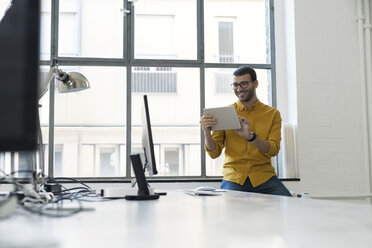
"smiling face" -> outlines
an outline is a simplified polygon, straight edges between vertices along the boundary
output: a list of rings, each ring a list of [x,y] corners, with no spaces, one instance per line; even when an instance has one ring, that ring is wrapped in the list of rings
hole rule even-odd
[[[243,88],[240,86],[236,88],[234,88],[234,92],[235,94],[242,103],[246,103],[250,102],[253,98],[256,98],[256,89],[258,85],[258,84],[257,80],[253,82],[251,79],[251,78],[250,74],[245,74],[243,75],[234,77],[234,83],[238,83],[239,84],[242,82],[248,81],[249,82],[247,86]]]

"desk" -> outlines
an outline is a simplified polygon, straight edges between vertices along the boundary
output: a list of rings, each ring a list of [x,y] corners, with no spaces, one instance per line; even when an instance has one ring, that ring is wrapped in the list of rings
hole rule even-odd
[[[0,220],[0,247],[4,247],[11,242],[17,247],[26,247],[25,244],[35,243],[35,247],[80,247],[102,247],[106,248],[117,247],[222,247],[243,247],[278,248],[291,247],[295,248],[334,247],[353,247],[357,248],[372,247],[372,206],[319,200],[264,195],[229,191],[220,196],[193,196],[184,194],[181,190],[172,190],[165,196],[161,196],[159,200],[149,201],[134,201],[118,200],[103,202],[84,202],[83,206],[94,210],[81,212],[71,217],[61,218],[53,218],[35,215],[19,211],[7,218]]]

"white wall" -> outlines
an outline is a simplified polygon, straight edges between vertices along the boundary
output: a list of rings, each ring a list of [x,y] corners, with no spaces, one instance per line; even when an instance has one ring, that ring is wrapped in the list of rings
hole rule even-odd
[[[286,89],[283,96],[289,98],[283,100],[278,96],[278,104],[280,111],[285,112],[284,117],[290,120],[293,115],[293,103],[297,104],[297,160],[301,182],[289,182],[285,184],[296,192],[308,192],[315,195],[350,194],[368,192],[369,184],[364,160],[363,135],[362,120],[361,86],[359,69],[358,36],[356,17],[357,8],[356,1],[348,0],[294,0],[289,0],[283,5],[278,6],[289,11],[292,6],[294,10],[294,47],[287,46],[293,41],[278,38],[278,49],[290,49],[283,51],[278,50],[278,54],[285,54],[277,60],[278,68],[278,85],[285,84],[290,88],[296,83],[296,89]],[[286,23],[286,18],[278,22],[278,27],[284,27],[290,30],[293,23]],[[292,72],[295,65],[296,74],[294,80]],[[291,57],[294,53],[295,59],[294,65]],[[278,65],[283,61],[287,66]]]

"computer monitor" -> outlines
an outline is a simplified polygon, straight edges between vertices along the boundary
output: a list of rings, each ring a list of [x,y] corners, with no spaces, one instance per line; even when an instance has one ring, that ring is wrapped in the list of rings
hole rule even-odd
[[[135,177],[130,184],[134,187],[137,183],[139,191],[137,195],[125,195],[125,191],[118,190],[117,192],[111,189],[101,189],[101,195],[106,198],[121,198],[125,197],[125,199],[130,200],[149,200],[158,199],[158,195],[165,195],[168,193],[148,189],[147,181],[144,172],[147,171],[150,176],[157,174],[155,155],[154,148],[150,118],[148,100],[147,95],[143,95],[143,103],[141,112],[142,126],[142,145],[144,152],[144,161],[141,161],[141,157],[139,153],[134,153],[130,154],[130,157],[132,164],[133,169],[135,173]]]
[[[37,96],[38,90],[39,56],[40,4],[39,0],[13,0],[5,12],[4,16],[0,16],[0,122],[0,151],[10,151],[33,150],[37,147],[37,122],[38,100]]]
[[[152,133],[151,124],[150,120],[149,107],[147,95],[143,95],[143,106],[141,115],[142,123],[142,146],[144,150],[145,159],[144,166],[145,171],[147,171],[150,176],[158,174],[155,157],[153,140]]]

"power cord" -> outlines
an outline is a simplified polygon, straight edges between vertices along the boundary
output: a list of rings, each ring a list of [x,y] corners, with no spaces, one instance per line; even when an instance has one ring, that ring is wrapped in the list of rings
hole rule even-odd
[[[30,170],[24,170],[14,171],[9,174],[0,169],[0,182],[4,181],[15,185],[15,189],[12,195],[17,195],[19,200],[19,205],[25,210],[32,213],[52,217],[67,217],[83,211],[82,203],[82,199],[88,197],[101,197],[86,184],[77,180],[72,178],[62,177],[51,178],[47,179],[43,174]],[[13,176],[21,173],[30,173],[29,184],[24,184],[21,183]],[[82,186],[70,188],[64,187],[59,181],[70,181],[81,184]],[[69,207],[64,207],[63,205],[67,200],[69,203]],[[71,203],[77,205],[71,207]]]

